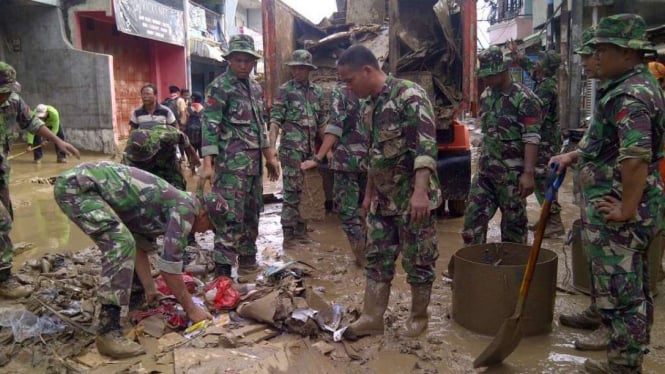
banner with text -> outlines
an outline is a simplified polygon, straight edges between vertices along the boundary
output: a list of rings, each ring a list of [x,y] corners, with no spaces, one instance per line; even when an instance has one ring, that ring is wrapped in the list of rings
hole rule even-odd
[[[155,40],[177,45],[184,46],[185,40],[183,11],[178,10],[161,4],[152,0],[114,0],[114,9],[117,27],[119,31],[125,33]]]

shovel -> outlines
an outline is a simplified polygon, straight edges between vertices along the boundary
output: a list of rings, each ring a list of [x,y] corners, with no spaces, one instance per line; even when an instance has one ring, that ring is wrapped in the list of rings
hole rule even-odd
[[[512,353],[519,343],[522,337],[522,332],[520,328],[520,322],[525,303],[528,293],[538,257],[545,229],[549,215],[551,203],[555,200],[556,194],[564,179],[565,175],[565,171],[557,176],[556,172],[558,168],[558,164],[552,164],[548,176],[548,187],[535,234],[533,243],[520,287],[519,294],[513,315],[504,321],[494,339],[486,349],[475,359],[473,364],[474,368],[491,366],[499,364]]]
[[[37,146],[33,147],[30,151],[26,150],[16,154],[8,156],[7,159],[8,161],[25,154],[33,151],[40,148],[49,142],[43,142]]]

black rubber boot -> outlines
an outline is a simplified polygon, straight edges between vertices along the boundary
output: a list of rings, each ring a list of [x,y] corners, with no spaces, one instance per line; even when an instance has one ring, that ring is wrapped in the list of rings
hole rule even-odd
[[[215,276],[217,277],[222,276],[231,277],[231,265],[227,264],[223,264],[217,263],[215,265]]]

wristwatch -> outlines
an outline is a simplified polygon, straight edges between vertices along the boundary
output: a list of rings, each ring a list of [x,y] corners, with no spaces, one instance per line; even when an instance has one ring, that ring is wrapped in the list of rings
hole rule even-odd
[[[316,155],[313,155],[311,158],[311,160],[317,162],[315,163],[319,164],[323,161]]]

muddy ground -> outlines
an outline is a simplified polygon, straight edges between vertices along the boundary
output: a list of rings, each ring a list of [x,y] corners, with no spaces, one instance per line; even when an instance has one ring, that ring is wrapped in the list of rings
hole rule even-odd
[[[588,303],[588,297],[576,291],[572,285],[571,249],[562,238],[546,239],[542,247],[555,251],[559,257],[557,293],[551,334],[525,338],[501,367],[484,370],[472,370],[472,361],[493,339],[466,330],[451,318],[452,286],[440,275],[435,282],[430,308],[431,318],[427,334],[418,339],[404,340],[395,334],[407,318],[410,305],[410,294],[400,265],[393,283],[384,336],[365,338],[346,347],[332,341],[329,333],[321,333],[319,339],[305,339],[297,335],[283,334],[253,346],[234,349],[186,347],[167,353],[159,352],[165,343],[152,338],[143,338],[149,354],[133,359],[115,361],[96,356],[97,365],[77,366],[85,372],[106,373],[114,372],[137,373],[178,372],[264,372],[301,373],[305,372],[350,373],[563,373],[580,372],[585,358],[604,359],[604,352],[593,353],[576,351],[572,342],[585,332],[559,326],[558,314],[584,309]],[[68,165],[56,164],[52,150],[48,150],[41,165],[35,165],[27,155],[12,161],[11,190],[16,215],[12,237],[22,252],[15,259],[15,269],[28,259],[39,259],[46,253],[60,253],[79,250],[91,246],[92,242],[66,220],[52,199],[51,185],[38,183],[74,165],[73,159]],[[304,260],[319,269],[306,280],[310,285],[321,288],[329,301],[341,304],[348,310],[361,309],[365,277],[354,265],[346,240],[335,215],[328,213],[323,221],[311,223],[311,236],[318,244],[281,252],[280,204],[267,204],[261,218],[259,241],[260,260],[263,265],[291,259]],[[658,373],[665,364],[665,290],[660,283],[658,289],[661,296],[655,297],[655,323],[652,332],[651,352],[647,355],[644,367],[646,373]],[[437,223],[440,255],[436,270],[440,274],[447,268],[449,259],[462,245],[461,236],[462,218],[443,217]],[[32,351],[22,348],[0,372],[11,373],[46,372],[48,365]],[[579,213],[572,204],[571,181],[570,175],[559,194],[563,207],[563,220],[568,230]],[[328,342],[334,348],[324,356],[310,346],[320,340]],[[534,222],[540,212],[534,196],[529,197],[529,221]],[[492,223],[488,241],[498,241],[500,237],[498,216]],[[84,154],[83,161],[109,159],[107,155]],[[94,343],[82,352],[94,356]],[[57,372],[74,371],[61,364]],[[357,353],[356,360],[349,357],[349,349]],[[267,190],[276,190],[276,185],[268,185]],[[45,344],[35,340],[36,347]]]

